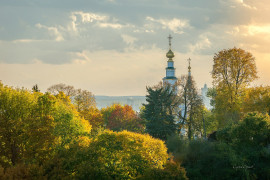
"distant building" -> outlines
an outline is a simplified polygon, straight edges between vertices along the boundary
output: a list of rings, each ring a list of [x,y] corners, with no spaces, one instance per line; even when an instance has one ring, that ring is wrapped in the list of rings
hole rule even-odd
[[[201,88],[201,93],[202,99],[204,104],[207,109],[212,109],[212,106],[210,104],[210,98],[208,97],[207,96],[208,89],[207,84],[206,85],[205,83],[203,88]]]

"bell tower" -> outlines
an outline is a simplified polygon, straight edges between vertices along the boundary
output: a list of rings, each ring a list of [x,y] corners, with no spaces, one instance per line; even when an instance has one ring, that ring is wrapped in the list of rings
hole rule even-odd
[[[163,79],[163,84],[171,84],[169,85],[173,86],[176,84],[177,80],[177,78],[175,76],[175,71],[173,57],[174,59],[174,54],[171,49],[171,43],[172,37],[170,34],[168,38],[169,40],[169,50],[166,55],[167,59],[168,57],[166,71],[166,75]]]

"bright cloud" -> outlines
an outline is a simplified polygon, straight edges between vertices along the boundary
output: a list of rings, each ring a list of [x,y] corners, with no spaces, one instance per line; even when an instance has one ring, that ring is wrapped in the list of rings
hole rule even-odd
[[[270,33],[270,24],[265,24],[267,25],[258,26],[260,25],[251,25],[247,26],[248,32],[250,35],[257,35],[255,34],[268,35],[269,37]]]
[[[196,43],[189,46],[190,48],[190,52],[196,54],[196,52],[198,52],[207,48],[210,48],[212,43],[210,41],[206,35],[200,35],[198,42],[196,42]]]
[[[148,17],[150,16],[146,17],[146,20],[153,22],[155,22],[161,24],[163,29],[164,29],[168,28],[169,29],[175,33],[178,34],[182,34],[183,32],[184,34],[183,29],[186,28],[190,27],[189,22],[188,20],[182,19],[172,18],[174,19],[156,19],[152,17]]]
[[[89,23],[96,21],[106,21],[108,18],[108,16],[96,14],[95,13],[85,12],[80,11],[78,12],[74,12],[73,11],[72,16],[78,16],[80,17],[82,22],[84,23],[88,23],[91,22]]]

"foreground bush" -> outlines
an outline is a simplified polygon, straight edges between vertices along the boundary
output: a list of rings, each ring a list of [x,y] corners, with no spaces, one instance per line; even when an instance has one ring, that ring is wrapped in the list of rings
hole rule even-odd
[[[150,136],[126,131],[120,132],[105,131],[97,137],[87,143],[75,143],[68,149],[59,153],[48,168],[50,171],[48,176],[55,179],[60,178],[71,177],[81,179],[131,179],[147,177],[146,172],[149,174],[159,174],[160,177],[166,177],[170,176],[171,172],[175,171],[173,176],[185,177],[185,171],[179,166],[166,164],[168,158],[167,149],[163,141],[155,139]],[[178,175],[178,170],[180,175]]]

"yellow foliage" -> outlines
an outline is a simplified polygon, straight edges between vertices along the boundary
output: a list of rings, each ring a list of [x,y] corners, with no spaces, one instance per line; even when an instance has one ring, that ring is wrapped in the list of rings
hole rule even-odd
[[[99,135],[96,139],[91,142],[88,150],[90,154],[95,155],[90,157],[91,163],[95,164],[95,168],[97,168],[99,172],[106,172],[110,176],[114,175],[113,174],[121,179],[126,179],[133,178],[139,175],[144,173],[145,169],[150,167],[155,168],[162,169],[168,158],[167,149],[163,141],[153,138],[150,136],[126,131],[118,132],[109,131],[105,131],[103,134]]]
[[[77,141],[79,146],[84,147],[89,147],[90,143],[91,143],[91,139],[89,137],[85,136],[81,136],[77,138],[79,139]]]

